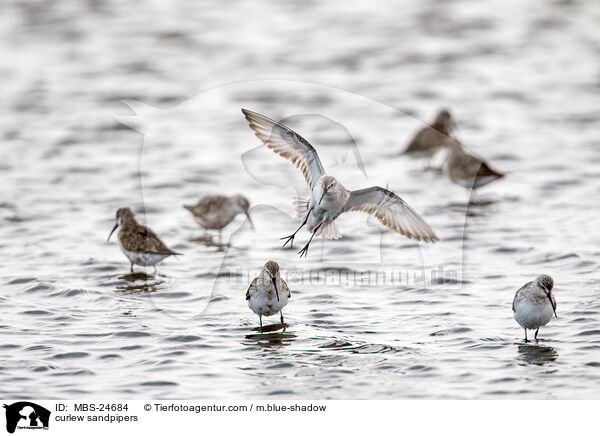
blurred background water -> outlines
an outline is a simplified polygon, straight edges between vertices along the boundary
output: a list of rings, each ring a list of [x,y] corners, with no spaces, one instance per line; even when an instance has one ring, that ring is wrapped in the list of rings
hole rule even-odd
[[[1,112],[0,273],[0,391],[5,397],[32,398],[379,398],[600,398],[599,174],[600,3],[592,1],[515,2],[458,0],[447,2],[224,2],[182,0],[175,2],[90,0],[30,1],[7,0],[0,3]],[[338,222],[344,239],[314,244],[307,260],[280,246],[279,238],[296,229],[290,197],[307,193],[299,173],[292,165],[260,145],[241,116],[241,106],[284,120],[317,147],[327,170],[352,189],[378,184],[393,188],[427,219],[442,240],[434,246],[422,246],[382,229],[366,216],[349,215]],[[414,133],[442,107],[449,107],[458,123],[457,137],[508,176],[481,191],[488,204],[464,208],[470,194],[417,162],[397,155]],[[106,244],[117,207],[130,206],[182,257],[161,262],[158,275],[132,274],[114,239]],[[270,257],[278,261],[292,289],[285,332],[256,336],[257,317],[248,308],[243,295],[252,276]],[[554,277],[559,316],[540,331],[541,342],[523,344],[523,332],[512,318],[511,304],[515,289],[544,271]],[[256,229],[253,233],[239,217],[222,236],[203,234],[183,207],[205,193],[240,193],[250,197]],[[450,275],[425,282],[417,276],[402,283],[340,285],[335,277],[360,277],[370,271],[429,271],[440,267]],[[309,235],[302,231],[295,244],[300,248]],[[306,280],[329,274],[332,280]]]

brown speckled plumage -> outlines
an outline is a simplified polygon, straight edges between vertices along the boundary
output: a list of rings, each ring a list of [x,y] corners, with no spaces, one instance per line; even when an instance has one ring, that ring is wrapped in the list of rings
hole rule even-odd
[[[275,261],[269,260],[264,266],[265,270],[273,277],[277,276],[279,272],[279,266]]]
[[[117,211],[117,218],[120,228],[118,234],[119,241],[124,249],[129,251],[169,255],[175,255],[180,254],[168,248],[164,242],[150,229],[143,225],[138,223],[131,209],[127,208],[122,208]]]

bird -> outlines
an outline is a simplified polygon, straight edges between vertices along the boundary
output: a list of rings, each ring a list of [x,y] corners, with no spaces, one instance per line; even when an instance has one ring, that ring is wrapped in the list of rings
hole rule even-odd
[[[504,177],[504,174],[492,168],[486,161],[467,150],[459,140],[453,138],[447,143],[448,149],[448,154],[443,167],[443,170],[454,183],[469,189],[476,189],[488,184],[500,178]]]
[[[387,189],[377,186],[354,191],[349,191],[333,177],[326,174],[316,151],[311,144],[291,129],[265,116],[246,109],[241,110],[258,138],[277,154],[292,161],[301,171],[312,193],[309,199],[295,199],[296,212],[303,223],[294,233],[280,239],[285,240],[284,247],[289,243],[292,247],[295,236],[300,229],[306,225],[311,235],[309,241],[297,254],[306,256],[311,242],[315,236],[322,236],[329,239],[337,239],[342,236],[335,222],[342,213],[356,211],[365,212],[374,216],[389,229],[411,238],[428,242],[436,242],[438,238],[428,224],[395,193]]]
[[[138,223],[133,212],[130,208],[125,207],[117,209],[116,216],[116,222],[107,239],[107,243],[116,229],[120,226],[118,234],[119,245],[125,256],[129,259],[131,264],[130,271],[134,272],[134,264],[144,266],[153,266],[156,274],[156,264],[168,257],[174,255],[181,255],[181,253],[176,252],[168,248],[160,238],[150,229],[142,224]]]
[[[291,296],[291,292],[286,283],[280,276],[280,271],[278,263],[272,260],[268,260],[264,265],[259,275],[253,279],[246,293],[246,299],[251,310],[259,316],[260,328],[261,334],[263,330],[262,321],[262,316],[271,316],[279,312],[281,323],[284,324],[284,319],[282,309],[287,305],[288,300]]]
[[[214,195],[207,195],[203,197],[194,205],[184,205],[184,208],[191,212],[194,218],[203,229],[207,230],[215,229],[220,231],[230,223],[240,213],[245,214],[252,228],[254,228],[249,212],[250,204],[247,198],[239,194],[234,196]]]
[[[452,131],[452,118],[450,113],[446,108],[439,111],[434,123],[419,130],[404,150],[402,154],[409,155],[416,157],[428,157],[430,158],[446,145]]]
[[[554,284],[553,278],[545,274],[541,274],[533,281],[527,283],[520,288],[516,293],[513,302],[512,307],[514,314],[514,318],[517,322],[525,331],[525,342],[527,342],[527,329],[536,330],[535,335],[536,342],[540,327],[545,325],[551,320],[553,315],[557,318],[556,310],[557,304],[552,291]]]

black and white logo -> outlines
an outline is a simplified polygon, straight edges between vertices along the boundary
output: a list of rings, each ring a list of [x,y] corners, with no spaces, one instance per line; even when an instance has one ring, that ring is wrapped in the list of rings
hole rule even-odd
[[[50,416],[51,412],[45,408],[34,403],[25,401],[22,401],[7,405],[2,406],[6,409],[6,428],[9,433],[14,433],[16,429],[48,429]]]

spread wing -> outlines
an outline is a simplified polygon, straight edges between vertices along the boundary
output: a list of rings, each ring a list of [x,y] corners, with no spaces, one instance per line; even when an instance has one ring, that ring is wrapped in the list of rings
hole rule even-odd
[[[397,195],[389,190],[377,186],[351,192],[348,201],[340,213],[355,211],[360,211],[368,213],[374,216],[383,224],[392,230],[411,238],[428,242],[436,242],[438,238],[428,224]]]
[[[241,109],[245,116],[256,136],[272,150],[281,156],[292,161],[302,172],[311,190],[314,188],[314,185],[325,172],[316,151],[307,141],[294,131],[279,123],[267,117],[245,109]]]
[[[252,293],[256,290],[256,286],[257,278],[254,278],[246,292],[246,300],[249,300],[251,297]]]

